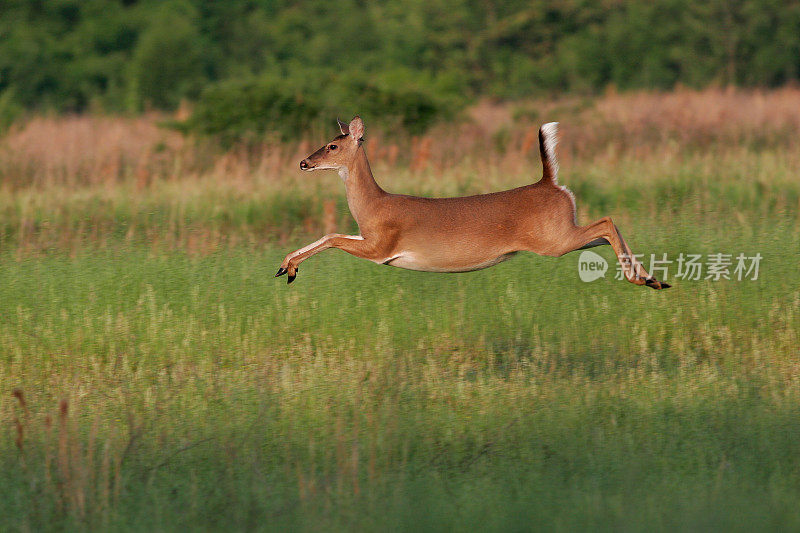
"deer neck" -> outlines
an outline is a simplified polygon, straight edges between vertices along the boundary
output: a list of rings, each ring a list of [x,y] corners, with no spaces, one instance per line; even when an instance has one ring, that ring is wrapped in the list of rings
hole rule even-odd
[[[364,216],[377,199],[386,194],[378,185],[374,178],[365,152],[363,147],[359,147],[354,158],[348,166],[340,169],[339,173],[345,183],[347,200],[350,211],[356,221],[360,225]]]

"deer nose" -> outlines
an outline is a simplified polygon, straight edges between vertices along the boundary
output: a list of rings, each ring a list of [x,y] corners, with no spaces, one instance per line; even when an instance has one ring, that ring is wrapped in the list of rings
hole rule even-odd
[[[307,170],[309,167],[307,160],[306,161],[305,159],[300,162],[300,169],[303,170]]]

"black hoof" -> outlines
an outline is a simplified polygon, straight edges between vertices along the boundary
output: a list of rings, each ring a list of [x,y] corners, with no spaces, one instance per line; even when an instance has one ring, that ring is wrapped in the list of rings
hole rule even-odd
[[[297,275],[289,275],[287,279],[287,284],[290,284],[295,280],[296,276]]]
[[[672,286],[664,282],[660,282],[653,278],[649,278],[644,281],[647,286],[657,290],[662,289],[670,288]]]
[[[281,268],[280,267],[275,275],[275,277],[278,277],[283,275],[287,273],[287,269],[286,269],[282,267]]]

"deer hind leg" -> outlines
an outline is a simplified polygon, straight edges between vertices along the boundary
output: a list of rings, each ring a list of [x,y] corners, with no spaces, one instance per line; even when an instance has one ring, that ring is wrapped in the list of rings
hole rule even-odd
[[[644,267],[636,258],[609,216],[603,218],[586,226],[575,227],[567,239],[562,244],[561,254],[605,244],[610,244],[616,254],[624,275],[628,281],[637,285],[646,285],[654,289],[670,288],[669,284],[659,281],[648,273]]]
[[[284,259],[275,277],[288,274],[287,282],[291,283],[295,279],[300,263],[321,251],[331,248],[339,248],[354,256],[375,261],[379,259],[378,254],[373,243],[365,241],[363,237],[359,236],[336,234],[328,234],[315,242],[288,254]]]

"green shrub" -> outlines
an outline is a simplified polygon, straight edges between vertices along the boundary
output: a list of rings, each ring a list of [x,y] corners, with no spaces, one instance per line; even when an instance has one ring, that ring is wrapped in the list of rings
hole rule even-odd
[[[200,95],[192,115],[187,121],[176,125],[181,131],[215,137],[226,146],[239,142],[250,143],[273,137],[283,140],[297,138],[319,129],[328,131],[334,118],[348,119],[357,113],[364,118],[370,128],[398,130],[411,134],[422,134],[437,121],[451,117],[461,104],[447,92],[422,83],[394,83],[392,78],[377,78],[325,75],[321,73],[306,71],[301,76],[272,75],[242,80],[220,82],[209,87]]]
[[[444,115],[448,115],[448,109],[431,94],[417,88],[401,87],[388,87],[368,81],[358,81],[350,84],[351,97],[357,97],[361,104],[361,110],[357,112],[372,117],[384,127],[393,128],[399,127],[408,132],[414,134],[424,133],[430,126]]]
[[[322,110],[317,98],[306,98],[301,92],[271,78],[258,78],[245,80],[233,80],[215,84],[203,91],[190,118],[178,126],[182,131],[215,137],[227,146],[237,142],[255,142],[271,136],[276,136],[283,140],[299,136],[302,132],[306,131],[320,115]]]
[[[4,132],[19,116],[22,113],[23,109],[16,101],[13,89],[9,89],[4,91],[0,92],[0,133]]]
[[[161,109],[175,109],[182,99],[196,97],[205,79],[206,60],[201,35],[193,20],[195,16],[192,8],[177,2],[168,4],[162,8],[161,15],[144,31],[134,51],[128,73],[129,107],[136,110],[149,106]]]

